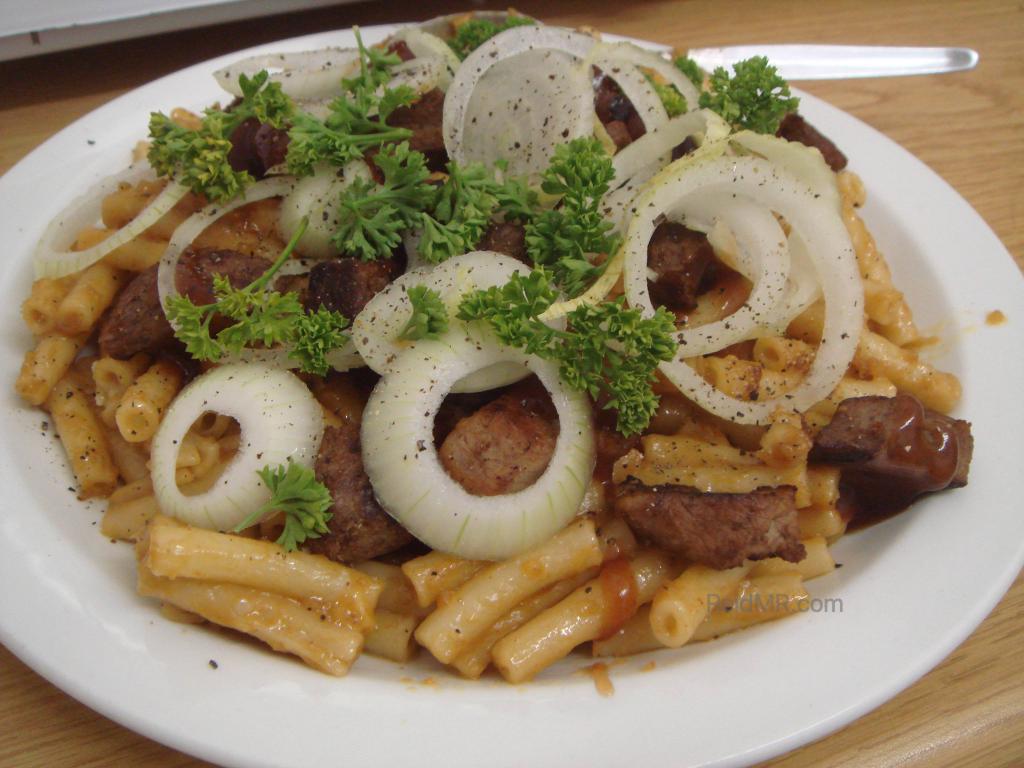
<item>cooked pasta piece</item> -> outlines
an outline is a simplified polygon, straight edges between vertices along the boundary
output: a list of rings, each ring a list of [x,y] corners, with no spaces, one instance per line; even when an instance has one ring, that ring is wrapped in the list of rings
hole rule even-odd
[[[734,594],[752,567],[749,563],[723,571],[718,571],[699,565],[691,565],[677,578],[667,585],[654,597],[650,617],[653,632],[662,644],[669,647],[679,647],[688,642],[699,625],[704,621],[715,602],[722,602]]]
[[[415,616],[378,609],[375,613],[375,626],[366,634],[364,648],[367,653],[397,662],[403,663],[413,659],[418,648],[413,636],[418,620]]]
[[[413,589],[419,605],[424,608],[434,604],[439,595],[459,588],[487,564],[484,562],[465,559],[437,551],[433,551],[425,555],[410,560],[401,565],[401,570]]]
[[[594,639],[612,634],[629,618],[629,613],[623,614],[623,601],[629,603],[626,612],[648,602],[670,577],[671,562],[665,554],[649,550],[640,553],[629,563],[634,583],[628,596],[606,586],[602,575],[578,588],[570,595],[495,644],[492,653],[493,664],[507,681],[516,683],[531,679],[542,670],[564,657],[576,646]]]
[[[254,636],[276,651],[294,654],[313,667],[336,676],[344,676],[363,647],[364,636],[354,629],[323,620],[298,600],[235,584],[157,577],[144,566],[139,566],[137,587],[140,595],[156,598],[199,616],[213,623]]]
[[[827,540],[822,536],[814,536],[802,540],[806,553],[805,557],[797,563],[793,563],[777,558],[769,558],[757,562],[750,571],[750,576],[754,579],[764,576],[796,572],[805,581],[830,573],[835,569],[835,563],[829,550]]]
[[[58,308],[73,284],[73,277],[55,279],[51,278],[42,278],[34,282],[29,296],[23,303],[21,308],[23,320],[28,328],[34,335],[39,336],[49,333],[56,327]]]
[[[46,402],[56,384],[67,372],[85,341],[84,337],[71,337],[60,334],[47,334],[40,339],[35,348],[26,353],[15,387],[17,393],[28,403],[39,406]]]
[[[140,353],[127,360],[121,360],[109,357],[101,357],[92,364],[92,374],[96,389],[96,404],[101,408],[101,417],[108,426],[114,426],[116,410],[125,391],[148,367],[150,362],[147,355]]]
[[[807,538],[821,536],[829,540],[833,540],[844,533],[848,523],[834,506],[818,506],[814,505],[807,508],[798,509],[798,521],[801,538]]]
[[[47,405],[77,481],[80,499],[109,496],[117,485],[118,471],[110,452],[101,423],[91,407],[89,399],[81,390],[63,378],[53,389],[47,401]]]
[[[428,616],[417,629],[415,639],[443,663],[449,663],[466,649],[499,619],[527,597],[555,583],[602,562],[602,552],[592,519],[584,518],[575,521],[546,542],[518,556],[483,569],[454,593],[451,600]]]
[[[732,603],[718,606],[697,628],[692,637],[693,641],[704,641],[757,624],[781,618],[806,609],[807,593],[798,574],[792,572],[765,576],[750,580],[744,584]]]
[[[862,335],[854,360],[854,366],[869,376],[880,376],[891,380],[900,391],[914,395],[926,407],[944,413],[950,412],[959,401],[962,393],[960,382],[953,374],[940,371],[919,359],[916,353],[901,348],[882,336],[866,330]]]
[[[232,583],[301,600],[316,598],[330,605],[337,605],[341,616],[355,629],[370,629],[373,625],[373,614],[382,586],[376,579],[320,556],[299,552],[286,552],[276,544],[174,524],[168,518],[158,517],[150,524],[147,539],[139,552],[140,563],[157,576],[173,579],[194,579],[203,581]]]
[[[109,307],[126,277],[126,273],[101,261],[89,267],[82,272],[57,309],[56,326],[60,332],[70,336],[89,332],[98,321],[103,312]]]
[[[183,375],[179,366],[167,360],[158,360],[123,393],[115,415],[115,421],[124,439],[130,442],[141,442],[151,439],[155,434],[166,409],[182,385]]]
[[[357,570],[375,579],[383,585],[377,604],[378,608],[392,613],[415,617],[417,620],[429,613],[429,608],[419,605],[413,585],[399,566],[373,561],[363,561],[352,566]]]

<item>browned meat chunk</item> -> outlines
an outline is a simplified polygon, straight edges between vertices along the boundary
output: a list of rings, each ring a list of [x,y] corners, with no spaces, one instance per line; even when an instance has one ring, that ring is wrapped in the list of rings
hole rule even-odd
[[[816,148],[821,152],[826,162],[833,170],[838,172],[847,166],[847,158],[832,141],[822,134],[797,113],[789,113],[783,119],[776,135],[788,140]]]
[[[694,308],[701,283],[706,271],[715,259],[714,251],[704,234],[690,230],[677,222],[664,222],[657,227],[648,245],[648,265],[658,276],[657,281],[648,281],[648,286],[653,302],[672,310],[688,310]]]
[[[513,221],[507,222],[492,222],[486,231],[477,247],[478,250],[490,250],[507,255],[524,263],[530,264],[527,254],[524,226],[520,223]]]
[[[841,465],[844,486],[856,494],[856,507],[899,509],[923,493],[966,485],[973,448],[970,424],[927,409],[911,395],[902,394],[892,398],[873,396],[847,399],[840,404],[831,422],[816,437],[810,456],[811,460]]]
[[[364,261],[360,259],[347,257],[318,263],[310,269],[305,301],[306,308],[314,311],[322,306],[329,310],[338,312],[350,319],[354,318],[373,297],[402,272],[404,259],[398,257],[373,261]]]
[[[128,358],[139,352],[156,352],[174,340],[174,336],[161,307],[157,287],[158,265],[154,265],[138,275],[119,293],[101,325],[99,333],[99,344],[102,355],[123,359]],[[179,260],[177,271],[177,285],[179,290],[198,305],[213,302],[212,279],[214,274],[226,275],[234,287],[244,287],[265,272],[269,264],[262,258],[227,250],[204,250],[196,252],[188,251]]]
[[[235,171],[247,171],[256,179],[262,178],[270,168],[285,161],[289,142],[289,136],[287,130],[275,128],[268,124],[264,124],[255,118],[248,118],[237,126],[230,136],[232,147],[228,155],[228,161]]]
[[[717,569],[736,567],[747,559],[755,560],[776,556],[797,563],[807,554],[801,542],[795,500],[795,490],[791,487],[761,488],[749,493],[703,493],[692,488],[672,485],[646,486],[631,481],[620,486],[614,506],[637,536],[656,546],[679,555],[691,562]]]
[[[472,494],[486,496],[512,493],[530,486],[543,474],[553,454],[558,435],[558,424],[552,414],[550,402],[531,389],[517,387],[459,421],[444,440],[439,451],[441,462],[450,475]]]
[[[412,541],[413,537],[381,508],[377,502],[362,463],[359,424],[354,420],[339,427],[328,427],[325,432],[315,466],[316,478],[328,488],[332,496],[331,518],[328,524],[330,531],[320,538],[307,540],[308,550],[339,562],[352,562],[378,557],[398,549]]]
[[[691,153],[697,149],[697,141],[691,136],[689,136],[680,143],[680,144],[673,148],[671,158],[673,161],[678,159]]]
[[[616,145],[620,149],[644,135],[646,131],[645,124],[632,103],[625,95],[614,80],[595,69],[597,82],[595,93],[595,112]]]
[[[389,126],[407,128],[413,132],[409,140],[410,147],[426,155],[428,167],[432,170],[442,171],[448,159],[444,144],[442,129],[442,121],[444,93],[436,88],[426,93],[411,105],[396,109],[386,118]]]
[[[408,61],[416,57],[415,55],[404,40],[397,40],[389,43],[386,50],[390,53],[396,54],[402,62]]]

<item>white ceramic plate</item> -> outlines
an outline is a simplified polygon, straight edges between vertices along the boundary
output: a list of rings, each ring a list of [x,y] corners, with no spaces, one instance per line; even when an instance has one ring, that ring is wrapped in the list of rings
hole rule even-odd
[[[425,659],[404,668],[364,656],[346,679],[334,679],[223,633],[165,622],[152,602],[134,596],[132,548],[103,540],[96,527],[101,509],[75,502],[59,445],[39,428],[44,416],[19,404],[10,386],[30,340],[17,314],[31,281],[29,251],[51,216],[98,177],[126,164],[128,149],[144,134],[148,112],[183,105],[197,108],[222,97],[209,74],[235,55],[178,72],[114,100],[51,138],[0,180],[0,226],[5,244],[0,283],[8,298],[0,316],[0,369],[4,374],[0,476],[7,498],[0,521],[0,640],[41,674],[84,703],[136,731],[197,756],[236,766],[372,766],[443,762],[446,766],[620,766],[629,763],[726,766],[764,759],[824,736],[890,698],[940,661],[974,629],[1011,583],[1024,558],[1024,476],[1019,465],[1024,416],[1018,397],[1024,381],[1024,297],[1020,275],[1002,244],[963,199],[928,168],[877,131],[807,95],[800,110],[843,148],[870,191],[866,217],[923,327],[943,334],[936,361],[962,377],[966,395],[958,413],[973,421],[976,446],[969,487],[929,498],[897,518],[842,539],[834,551],[844,568],[810,584],[814,597],[841,599],[843,610],[806,614],[692,647],[649,655],[612,667],[615,696],[602,699],[580,669],[589,662],[582,656],[566,661],[527,686],[461,681]],[[298,50],[353,42],[348,33],[326,33],[264,47]],[[1006,312],[1008,324],[987,328],[982,318],[993,308]],[[388,28],[366,30],[367,40],[380,39]]]

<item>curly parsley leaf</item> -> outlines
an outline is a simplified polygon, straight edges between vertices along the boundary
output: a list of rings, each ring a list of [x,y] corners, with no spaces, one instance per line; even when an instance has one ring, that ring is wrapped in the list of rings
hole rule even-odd
[[[412,103],[417,96],[410,86],[384,87],[391,78],[389,68],[400,62],[397,55],[373,48],[366,48],[356,28],[356,36],[360,59],[360,71],[356,77],[342,80],[343,94],[330,104],[327,116],[322,120],[306,113],[296,114],[293,119],[287,157],[288,168],[294,175],[305,176],[312,174],[317,163],[324,163],[340,166],[363,157],[366,150],[411,137],[411,130],[387,125],[386,120],[396,108]]]
[[[710,76],[710,89],[701,94],[699,106],[711,109],[732,125],[766,134],[775,134],[784,115],[798,108],[799,98],[791,97],[788,83],[778,75],[776,68],[769,64],[767,57],[754,57],[734,64],[734,74],[731,78],[725,68],[717,67]]]
[[[423,154],[410,149],[407,142],[395,145],[386,145],[373,159],[385,179],[381,185],[359,178],[341,193],[337,214],[338,227],[330,240],[339,251],[366,260],[388,257],[401,241],[401,232],[420,226],[422,212],[427,209],[434,197],[436,191],[428,181],[430,174]]]
[[[460,24],[453,38],[449,39],[448,44],[460,59],[465,59],[472,51],[497,34],[513,27],[531,25],[536,23],[528,17],[509,15],[505,21],[499,24],[483,19],[471,19]]]
[[[617,410],[617,429],[625,435],[637,434],[647,426],[657,407],[658,399],[651,387],[658,362],[672,359],[676,351],[673,316],[661,307],[652,318],[644,318],[638,310],[626,308],[623,297],[597,305],[583,305],[567,314],[567,329],[562,331],[548,327],[537,317],[557,300],[558,292],[544,270],[535,270],[527,276],[516,274],[505,285],[468,293],[460,303],[458,317],[465,321],[484,320],[501,342],[558,363],[561,378],[573,388],[587,392],[593,399],[606,398],[605,407]]]
[[[309,538],[317,538],[330,531],[327,524],[333,516],[329,510],[333,502],[328,489],[317,480],[312,470],[294,462],[289,457],[287,464],[275,467],[267,466],[257,473],[271,492],[271,498],[236,527],[233,531],[238,532],[258,522],[266,516],[275,512],[282,512],[284,516],[284,528],[276,543],[288,551],[294,551]]]
[[[199,130],[182,127],[162,113],[152,113],[149,122],[150,144],[148,160],[158,174],[169,176],[212,201],[226,201],[239,195],[254,180],[247,172],[234,170],[227,157],[232,147],[230,137],[237,126],[250,117],[280,128],[292,117],[294,110],[291,100],[282,92],[279,84],[269,82],[267,71],[261,71],[250,78],[242,74],[238,81],[244,95],[231,112],[214,109],[205,110]]]
[[[548,194],[562,197],[559,206],[536,215],[526,226],[527,251],[534,264],[551,268],[556,283],[571,297],[578,295],[603,272],[603,266],[592,262],[590,254],[611,254],[617,249],[618,238],[610,233],[614,226],[604,218],[600,209],[601,199],[608,190],[615,173],[610,157],[596,138],[581,138],[559,146],[542,178],[542,190]]]
[[[696,86],[698,90],[702,89],[704,78],[704,74],[697,63],[692,59],[686,56],[679,56],[674,59],[674,66],[679,70]]]
[[[398,337],[403,340],[412,341],[423,339],[437,339],[448,330],[449,320],[447,310],[439,294],[435,291],[423,285],[417,285],[406,289],[412,308],[412,315]]]
[[[341,314],[322,309],[307,315],[296,293],[279,293],[265,288],[287,260],[306,228],[307,220],[303,219],[294,236],[271,267],[256,280],[243,288],[235,288],[225,276],[213,276],[214,303],[196,306],[186,295],[178,295],[168,301],[166,309],[168,318],[175,327],[175,336],[185,344],[187,352],[195,359],[215,361],[253,345],[269,348],[280,344],[288,347],[288,356],[297,361],[302,371],[324,376],[329,369],[327,354],[349,341],[343,331],[349,321]],[[218,316],[234,321],[214,335],[211,329],[212,320]]]
[[[646,78],[652,85],[667,113],[670,118],[686,113],[688,109],[687,101],[672,84],[660,82],[650,73],[644,72]]]

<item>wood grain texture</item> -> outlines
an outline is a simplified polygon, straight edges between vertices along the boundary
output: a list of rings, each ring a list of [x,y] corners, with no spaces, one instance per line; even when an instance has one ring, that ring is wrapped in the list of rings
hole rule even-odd
[[[559,24],[587,24],[603,30],[656,40],[682,48],[758,42],[809,42],[971,46],[979,51],[982,61],[975,71],[955,75],[799,84],[804,89],[859,117],[910,150],[945,178],[980,212],[1024,270],[1024,55],[1024,6],[1017,0],[984,2],[847,0],[811,3],[744,0],[737,2],[627,2],[607,0],[530,0],[516,4],[522,10]],[[984,767],[1024,765],[1024,668],[1019,659],[1024,621],[1024,580],[1022,576],[976,632],[941,665],[891,701],[841,731],[768,764],[775,768],[830,766]],[[0,64],[0,174],[59,129],[125,91],[200,60],[262,42],[334,28],[421,18],[466,7],[467,2],[397,2],[346,6],[184,32]],[[151,742],[94,713],[44,681],[4,649],[0,652],[0,766],[63,768],[73,766],[144,765],[159,768],[208,765]]]

